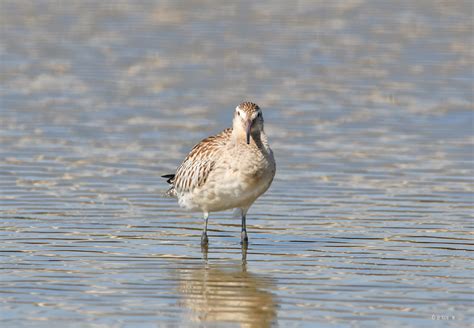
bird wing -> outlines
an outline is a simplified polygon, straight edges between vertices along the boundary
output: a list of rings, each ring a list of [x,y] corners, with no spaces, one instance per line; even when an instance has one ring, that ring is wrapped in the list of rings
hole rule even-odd
[[[213,169],[217,158],[216,154],[218,153],[222,146],[226,144],[230,139],[232,128],[224,129],[221,133],[209,137],[203,140],[193,147],[189,154],[178,168],[175,175],[174,179],[172,180],[175,190],[179,192],[187,192],[192,190],[205,184],[210,173]]]
[[[173,181],[175,177],[175,174],[166,174],[168,175],[163,175],[160,177],[165,178],[167,179],[167,183],[169,184],[173,184]]]

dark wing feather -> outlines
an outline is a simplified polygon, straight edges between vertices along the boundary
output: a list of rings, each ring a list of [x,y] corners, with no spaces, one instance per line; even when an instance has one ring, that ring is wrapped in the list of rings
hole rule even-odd
[[[173,184],[173,181],[175,177],[175,174],[166,174],[168,175],[163,175],[160,177],[165,178],[167,179],[167,183],[169,184]]]

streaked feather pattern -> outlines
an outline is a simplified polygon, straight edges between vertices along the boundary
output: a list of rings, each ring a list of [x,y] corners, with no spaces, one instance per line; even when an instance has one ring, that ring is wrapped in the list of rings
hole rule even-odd
[[[242,243],[247,243],[246,220],[246,213],[255,200],[263,194],[270,186],[274,177],[276,168],[274,157],[263,128],[263,116],[259,107],[255,103],[245,102],[236,107],[233,119],[233,127],[224,130],[220,133],[205,139],[195,145],[176,171],[176,173],[163,176],[172,187],[167,191],[167,196],[176,197],[180,206],[190,210],[201,210],[205,221],[204,229],[201,240],[202,245],[207,245],[207,223],[208,213],[239,207],[242,218],[242,231],[241,235]]]
[[[174,197],[176,197],[176,192],[188,192],[197,187],[201,186],[206,182],[210,172],[213,170],[216,161],[218,160],[217,155],[222,146],[229,142],[232,132],[232,128],[227,128],[218,134],[204,139],[193,147],[189,154],[178,168],[172,179],[170,174],[162,177],[170,178],[167,183],[173,184],[169,191],[168,189],[167,195]]]

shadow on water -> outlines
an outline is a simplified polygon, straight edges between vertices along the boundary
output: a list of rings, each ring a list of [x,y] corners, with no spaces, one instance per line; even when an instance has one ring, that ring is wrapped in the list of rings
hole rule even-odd
[[[183,298],[181,305],[189,311],[189,321],[206,324],[217,323],[236,323],[248,327],[270,327],[276,323],[278,303],[276,297],[271,291],[277,289],[274,280],[268,276],[258,275],[248,271],[247,258],[247,249],[242,246],[242,260],[223,264],[210,263],[208,256],[208,247],[202,247],[203,258],[201,267],[189,269],[178,269],[177,274],[180,280],[179,291]]]

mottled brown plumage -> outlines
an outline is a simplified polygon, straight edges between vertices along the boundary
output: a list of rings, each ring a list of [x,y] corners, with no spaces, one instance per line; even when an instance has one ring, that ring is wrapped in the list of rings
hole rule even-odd
[[[204,214],[206,221],[202,239],[202,244],[207,244],[207,218],[209,212],[220,211],[232,208],[239,208],[242,216],[242,242],[247,243],[246,223],[245,219],[247,211],[255,200],[269,188],[275,173],[275,162],[265,134],[263,128],[263,117],[260,109],[255,103],[245,102],[237,106],[234,114],[233,127],[224,130],[218,134],[207,138],[196,144],[174,174],[164,176],[172,186],[168,191],[168,195],[178,198],[180,206],[192,210],[201,210]]]
[[[259,106],[251,102],[242,102],[238,107],[243,111],[248,114],[252,114],[251,113],[260,111],[260,110]]]
[[[173,184],[175,189],[185,192],[201,186],[206,182],[208,176],[215,164],[215,154],[227,141],[230,137],[232,132],[232,128],[227,128],[217,135],[211,136],[203,140],[193,147],[191,151],[180,166],[178,167]]]

